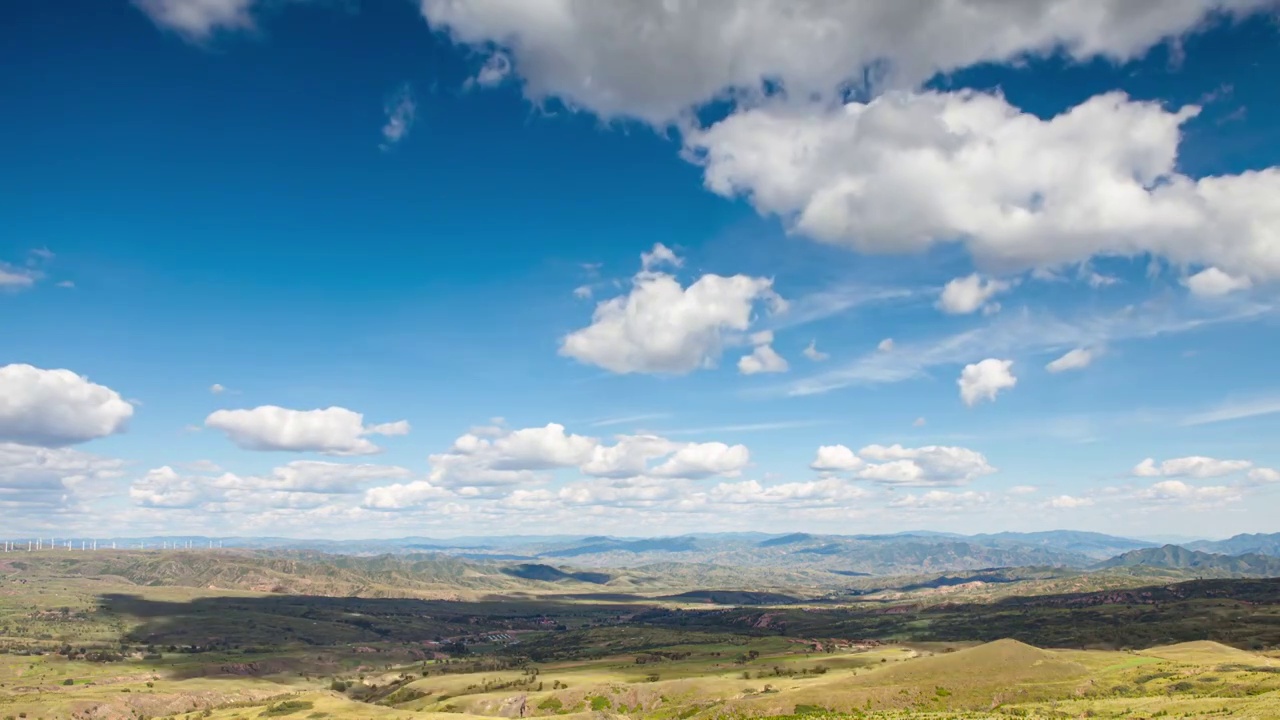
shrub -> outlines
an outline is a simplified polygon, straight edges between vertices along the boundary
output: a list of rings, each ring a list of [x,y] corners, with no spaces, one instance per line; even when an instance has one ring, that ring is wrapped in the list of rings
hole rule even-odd
[[[594,696],[590,698],[590,706],[592,710],[597,712],[606,710],[612,708],[612,703],[609,698],[602,696]]]
[[[268,706],[258,717],[274,717],[288,715],[313,708],[313,703],[309,701],[293,700],[287,700]]]

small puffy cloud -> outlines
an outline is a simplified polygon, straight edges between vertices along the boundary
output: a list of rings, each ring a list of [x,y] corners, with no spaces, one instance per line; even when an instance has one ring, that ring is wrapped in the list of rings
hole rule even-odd
[[[1280,483],[1280,472],[1275,469],[1259,467],[1253,469],[1248,472],[1247,477],[1251,482],[1258,483]]]
[[[706,494],[709,502],[736,505],[786,505],[802,507],[846,502],[867,497],[871,493],[845,480],[838,478],[826,478],[814,481],[783,483],[766,487],[754,479],[733,483],[720,483]]]
[[[706,274],[686,288],[668,274],[645,270],[634,277],[631,291],[626,295],[600,302],[595,309],[591,325],[564,336],[559,352],[565,356],[618,373],[682,374],[714,365],[722,353],[725,332],[747,332],[757,301],[765,301],[776,311],[785,307],[785,303],[773,292],[771,280],[741,275],[729,277]],[[645,264],[651,266],[658,262],[653,256],[668,250],[659,243],[651,253],[645,253]]]
[[[1090,365],[1096,356],[1097,351],[1089,348],[1077,348],[1069,351],[1060,357],[1048,363],[1044,368],[1051,373],[1059,373],[1065,371],[1082,369]]]
[[[217,30],[246,30],[254,27],[251,10],[256,0],[133,0],[134,4],[141,10],[159,27],[174,31],[190,40],[197,41],[205,39]]]
[[[487,58],[478,72],[471,82],[481,87],[493,87],[499,85],[511,74],[511,60],[505,53],[495,52]]]
[[[651,251],[641,253],[642,272],[650,272],[664,265],[677,268],[682,267],[684,262],[682,258],[678,257],[672,249],[660,242],[655,244]]]
[[[878,343],[877,350],[881,352],[891,352],[895,346],[895,341],[891,338],[885,338]]]
[[[1147,458],[1133,468],[1132,474],[1139,477],[1187,477],[1199,479],[1218,477],[1242,472],[1253,467],[1253,462],[1244,460],[1223,460],[1201,456],[1190,456],[1166,460],[1158,464],[1153,458]]]
[[[65,369],[46,370],[25,364],[10,364],[0,368],[0,441],[8,440],[31,445],[54,447],[74,444],[123,432],[134,411],[133,406],[110,388],[90,382],[87,378]]]
[[[77,494],[82,492],[88,495],[100,495],[110,482],[123,476],[126,464],[121,460],[99,456],[64,447],[52,448],[4,442],[0,442],[0,507],[29,512],[62,508],[72,504]]]
[[[264,489],[303,493],[342,494],[358,492],[361,484],[373,481],[407,477],[411,474],[408,469],[396,466],[368,464],[351,464],[317,461],[295,461],[273,469],[269,475],[258,480],[258,485]]]
[[[976,363],[965,366],[957,383],[960,389],[960,396],[966,405],[972,406],[983,400],[994,401],[1000,391],[1012,388],[1016,385],[1017,379],[1011,372],[1013,361],[989,358]]]
[[[996,305],[988,305],[988,301],[997,294],[1011,287],[1009,283],[993,279],[984,279],[976,273],[965,277],[951,280],[944,287],[937,304],[940,309],[949,314],[969,314],[981,309],[989,308],[998,309]]]
[[[927,424],[926,418],[922,417],[918,417],[913,421],[912,426],[916,428],[923,427]]]
[[[810,468],[822,472],[839,472],[856,470],[866,464],[849,447],[839,444],[831,446],[819,446],[814,461],[810,464]]]
[[[0,291],[19,291],[31,288],[42,277],[40,273],[32,269],[15,267],[0,261]]]
[[[740,374],[749,375],[763,373],[779,373],[786,372],[789,368],[789,363],[771,347],[772,333],[767,332],[754,334],[752,338],[755,345],[751,354],[743,356],[739,359],[738,367]]]
[[[592,452],[590,459],[579,467],[583,473],[592,476],[617,478],[639,476],[647,472],[650,461],[667,456],[679,448],[678,444],[664,438],[652,435],[631,435],[618,437],[614,445],[597,445]]]
[[[816,362],[821,362],[829,359],[830,355],[827,353],[820,351],[816,348],[816,340],[812,340],[808,346],[802,351],[804,356],[810,360]]]
[[[1036,486],[1026,485],[1018,485],[1012,487],[1008,490],[1009,494],[1020,496],[1029,495],[1038,492],[1038,488]]]
[[[1092,498],[1071,496],[1063,494],[1052,498],[1045,503],[1046,506],[1053,509],[1076,509],[1091,506],[1095,503]]]
[[[1163,480],[1137,492],[1135,498],[1142,500],[1163,503],[1184,503],[1195,506],[1215,505],[1239,501],[1242,497],[1241,490],[1227,486],[1195,486],[1179,480]]]
[[[213,383],[209,388],[209,392],[216,395],[224,393],[226,389],[224,385],[217,383]]]
[[[996,472],[996,468],[991,466],[983,454],[967,448],[947,446],[928,446],[917,448],[908,448],[896,444],[891,446],[872,445],[862,448],[857,454],[868,464],[857,472],[858,477],[888,485],[926,487],[957,486],[964,485],[979,477]]]
[[[377,453],[381,449],[364,436],[376,434],[403,434],[408,431],[408,424],[403,421],[365,427],[363,414],[341,407],[310,410],[296,410],[267,405],[251,409],[217,410],[205,419],[206,427],[222,431],[239,447],[251,450],[275,451],[316,452],[334,455],[357,455]]]
[[[163,466],[149,471],[140,479],[131,484],[129,491],[130,499],[137,505],[154,508],[193,508],[205,500],[204,490],[199,484],[198,480],[181,475],[170,466]]]
[[[594,438],[568,433],[563,425],[551,423],[543,427],[516,430],[487,444],[487,448],[493,455],[491,466],[498,469],[539,470],[580,465],[591,459],[599,442]],[[478,449],[484,444],[477,444]]]
[[[736,477],[749,463],[750,455],[747,447],[740,444],[731,446],[720,442],[708,442],[706,443],[690,443],[679,449],[667,460],[653,470],[652,474],[662,477],[700,478],[715,475],[726,477]]]
[[[398,483],[386,486],[372,488],[366,491],[362,503],[364,508],[377,510],[401,510],[423,506],[432,501],[450,497],[452,493],[425,480],[420,480],[407,483]]]
[[[1209,267],[1185,279],[1184,283],[1193,294],[1206,297],[1213,297],[1225,295],[1237,291],[1251,288],[1253,283],[1248,276],[1232,276],[1215,267]]]
[[[591,299],[593,295],[593,288],[589,285],[584,285],[574,288],[573,293],[574,297],[581,299]]]
[[[412,128],[416,118],[417,106],[411,87],[407,83],[388,98],[384,106],[386,120],[381,130],[382,142],[380,146],[384,151],[390,149],[402,141],[409,133]]]
[[[969,508],[986,503],[989,499],[988,494],[971,491],[967,491],[958,493],[939,490],[931,490],[920,495],[908,494],[889,503],[889,507],[915,509],[934,509],[957,510]]]

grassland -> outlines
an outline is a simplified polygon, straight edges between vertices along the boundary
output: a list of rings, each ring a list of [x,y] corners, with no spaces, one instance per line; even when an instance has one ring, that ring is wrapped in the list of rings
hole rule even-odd
[[[464,599],[418,596],[426,581],[397,597],[394,576],[375,583],[374,596],[316,595],[194,585],[210,576],[262,578],[258,564],[242,558],[221,569],[204,558],[193,568],[170,559],[162,579],[138,571],[136,558],[103,559],[103,568],[135,568],[131,576],[32,560],[19,567],[9,563],[0,579],[0,720],[207,718],[245,720],[276,717],[303,719],[523,717],[690,719],[713,718],[873,718],[1280,717],[1280,581],[1220,580],[1091,592],[1026,595],[955,591],[947,603],[916,593],[770,606],[735,606],[726,601],[786,600],[751,596],[741,588],[652,588],[652,594],[576,592],[573,584],[519,585],[517,594],[480,594],[476,589],[500,579],[471,579]],[[336,573],[333,590],[369,573],[359,564]]]

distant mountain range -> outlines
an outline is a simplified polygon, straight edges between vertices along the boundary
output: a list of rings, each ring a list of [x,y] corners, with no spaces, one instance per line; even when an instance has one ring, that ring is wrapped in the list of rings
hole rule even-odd
[[[1158,548],[1147,548],[1131,551],[1094,565],[1098,569],[1141,567],[1150,567],[1192,571],[1203,576],[1222,577],[1241,576],[1274,577],[1280,576],[1280,557],[1250,553],[1238,555],[1218,554],[1189,549],[1175,545],[1166,545]]]
[[[1280,534],[1241,535],[1225,540],[1170,545],[1094,532],[1057,530],[1026,533],[1004,532],[968,536],[922,530],[892,534],[713,533],[647,538],[603,536],[528,536],[437,539],[420,537],[379,540],[299,540],[279,538],[137,538],[116,541],[121,548],[190,546],[194,549],[216,547],[358,556],[402,556],[427,552],[465,562],[511,564],[515,569],[502,573],[510,578],[543,582],[577,581],[597,584],[624,571],[663,567],[668,574],[699,566],[710,568],[747,568],[784,572],[831,574],[847,577],[972,572],[1001,567],[1046,567],[1078,570],[1144,567],[1232,574],[1271,574],[1273,570],[1265,558],[1280,558]],[[563,562],[585,571],[611,571],[590,580],[577,571],[555,570]],[[1258,556],[1229,562],[1212,557]]]

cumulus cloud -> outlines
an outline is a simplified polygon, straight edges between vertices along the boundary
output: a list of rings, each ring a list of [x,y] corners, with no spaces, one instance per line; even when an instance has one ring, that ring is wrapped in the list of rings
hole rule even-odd
[[[1010,283],[993,279],[985,279],[975,273],[968,276],[951,280],[945,285],[936,306],[948,314],[969,314],[983,308],[984,312],[992,312],[999,309],[999,305],[988,301],[995,295],[1010,288]]]
[[[209,415],[204,422],[207,427],[222,431],[239,447],[251,450],[275,451],[316,452],[334,455],[360,455],[380,452],[380,448],[364,436],[371,435],[404,435],[410,428],[406,421],[369,426],[365,426],[363,414],[341,407],[310,410],[297,410],[267,405],[251,409],[219,410]]]
[[[1223,460],[1201,456],[1189,456],[1166,460],[1157,464],[1153,458],[1147,458],[1133,468],[1133,475],[1141,477],[1187,477],[1200,479],[1218,477],[1242,472],[1253,467],[1253,462],[1245,460]]]
[[[1256,280],[1280,278],[1280,255],[1269,233],[1280,221],[1280,209],[1268,199],[1280,193],[1280,168],[1193,179],[1176,171],[1182,125],[1200,111],[1193,105],[1170,111],[1158,102],[1135,101],[1118,92],[1100,95],[1047,120],[1014,108],[1000,95],[963,90],[954,92],[896,92],[831,110],[778,102],[743,111],[685,137],[691,153],[704,165],[706,187],[723,196],[745,196],[760,212],[783,217],[794,230],[814,239],[867,252],[918,252],[940,243],[961,242],[981,266],[1007,271],[1081,263],[1095,256],[1135,257],[1149,253],[1180,265],[1209,265],[1231,275]]]
[[[1089,348],[1076,348],[1048,363],[1045,367],[1049,373],[1059,373],[1065,371],[1081,369],[1088,367],[1096,356],[1097,350]]]
[[[645,476],[672,478],[736,477],[749,463],[750,453],[744,445],[729,445],[718,442],[678,442],[654,435],[618,435],[611,445],[597,438],[569,433],[563,425],[551,423],[543,427],[507,430],[492,438],[485,438],[469,433],[459,437],[448,452],[434,454],[429,457],[432,469],[427,479],[436,487],[455,489],[476,488],[481,493],[492,494],[505,487],[530,484],[548,479],[542,472],[574,468],[586,476],[618,479]]]
[[[721,442],[688,443],[678,450],[667,460],[652,471],[654,475],[664,477],[701,478],[716,475],[727,477],[737,476],[749,463],[750,455],[746,446],[739,444],[731,446]]]
[[[891,446],[871,445],[862,448],[857,454],[868,464],[856,473],[858,477],[886,485],[926,487],[959,486],[996,471],[983,454],[967,448],[948,446],[929,446],[909,448],[896,444]]]
[[[101,495],[111,481],[124,476],[125,461],[95,455],[64,447],[52,448],[4,442],[0,442],[0,500],[5,500],[4,507],[29,513],[55,509],[73,505],[77,494]]]
[[[501,52],[495,52],[486,59],[478,73],[472,80],[473,84],[483,87],[491,87],[501,84],[509,75],[511,71],[511,62],[508,56]]]
[[[994,401],[1000,391],[1012,388],[1017,384],[1017,378],[1011,373],[1012,361],[989,358],[976,363],[965,366],[957,383],[960,389],[960,395],[965,404],[971,407],[982,400]]]
[[[224,385],[217,383],[213,383],[209,388],[209,392],[216,395],[224,393],[226,389]]]
[[[258,511],[264,508],[296,508],[317,507],[327,502],[331,496],[360,493],[370,482],[409,477],[409,469],[396,466],[308,461],[296,461],[274,468],[266,475],[241,475],[225,472],[214,466],[187,467],[188,473],[182,473],[168,465],[150,470],[130,485],[129,497],[136,506],[161,509],[185,509],[198,508],[217,511]]]
[[[1209,267],[1185,279],[1184,283],[1194,295],[1213,297],[1225,295],[1235,291],[1248,289],[1252,287],[1252,280],[1246,276],[1232,276],[1215,267]]]
[[[830,355],[827,353],[820,351],[816,348],[816,340],[812,340],[808,346],[802,351],[804,356],[810,360],[816,362],[821,362],[829,359]]]
[[[891,352],[895,346],[895,341],[891,338],[885,338],[878,343],[877,350],[884,353]]]
[[[371,488],[365,492],[362,507],[378,510],[400,510],[422,506],[430,502],[452,496],[447,490],[433,485],[424,479],[407,483],[398,483],[386,486]]]
[[[866,464],[851,449],[846,446],[838,444],[831,446],[819,446],[814,461],[810,464],[810,468],[822,472],[839,472],[856,470]]]
[[[86,378],[66,369],[42,369],[26,364],[10,364],[0,368],[0,441],[8,440],[26,444],[51,447],[70,445],[123,432],[134,411],[134,407],[111,388],[91,382]]]
[[[989,499],[989,494],[972,491],[967,491],[958,493],[939,490],[932,490],[919,495],[908,494],[889,503],[890,507],[916,509],[934,509],[957,510],[974,507],[986,503]]]
[[[1184,503],[1194,506],[1209,506],[1239,501],[1242,497],[1241,489],[1227,486],[1195,486],[1179,480],[1163,480],[1139,491],[1135,495],[1136,499],[1160,503]]]
[[[389,97],[384,106],[386,120],[381,130],[382,142],[380,146],[384,151],[392,148],[406,138],[414,124],[417,112],[417,106],[412,89],[409,85],[405,84]]]
[[[773,335],[769,330],[751,335],[751,340],[754,346],[752,353],[741,357],[738,363],[738,369],[741,374],[748,375],[763,373],[777,373],[786,372],[789,368],[788,362],[775,351],[771,346]]]
[[[864,498],[871,494],[867,491],[841,478],[826,478],[814,481],[782,483],[766,487],[754,479],[733,483],[720,483],[707,494],[708,502],[740,505],[763,504],[786,504],[794,506],[804,506],[843,503]]]
[[[672,249],[660,242],[655,244],[651,250],[642,253],[642,271],[650,272],[664,265],[676,268],[683,267],[683,259],[677,256]]]
[[[251,10],[257,0],[133,0],[134,4],[140,9],[158,26],[178,33],[191,40],[202,40],[219,30],[246,30],[255,27]]]
[[[1066,495],[1059,495],[1048,500],[1045,504],[1048,507],[1054,509],[1075,509],[1092,506],[1095,502],[1091,498]]]
[[[644,269],[635,276],[629,294],[600,302],[595,309],[591,325],[564,336],[559,354],[618,373],[684,374],[714,365],[722,353],[725,332],[744,332],[748,330],[756,304],[762,300],[775,312],[785,309],[785,303],[772,289],[772,280],[742,275],[727,277],[705,274],[685,289],[672,275]],[[658,245],[643,257],[646,268],[655,265],[666,246]],[[662,262],[671,263],[670,258],[661,258]]]
[[[16,267],[0,261],[0,291],[9,291],[14,292],[29,289],[41,278],[41,273],[33,269]]]
[[[1058,52],[1078,60],[1101,56],[1122,61],[1140,55],[1157,43],[1197,28],[1210,12],[1221,9],[1241,14],[1267,5],[1265,0],[1204,0],[1136,5],[1126,0],[1105,0],[1082,5],[1071,0],[1030,0],[1011,6],[971,0],[943,3],[834,3],[821,0],[749,0],[745,2],[581,2],[576,0],[463,2],[456,0],[421,0],[422,13],[434,28],[446,30],[456,42],[474,45],[479,52],[508,52],[524,81],[524,94],[536,102],[552,97],[605,118],[630,117],[661,125],[686,117],[690,109],[719,97],[760,98],[769,83],[783,87],[789,97],[831,96],[849,83],[861,84],[869,67],[880,85],[913,86],[936,74],[984,62],[999,62]]]

